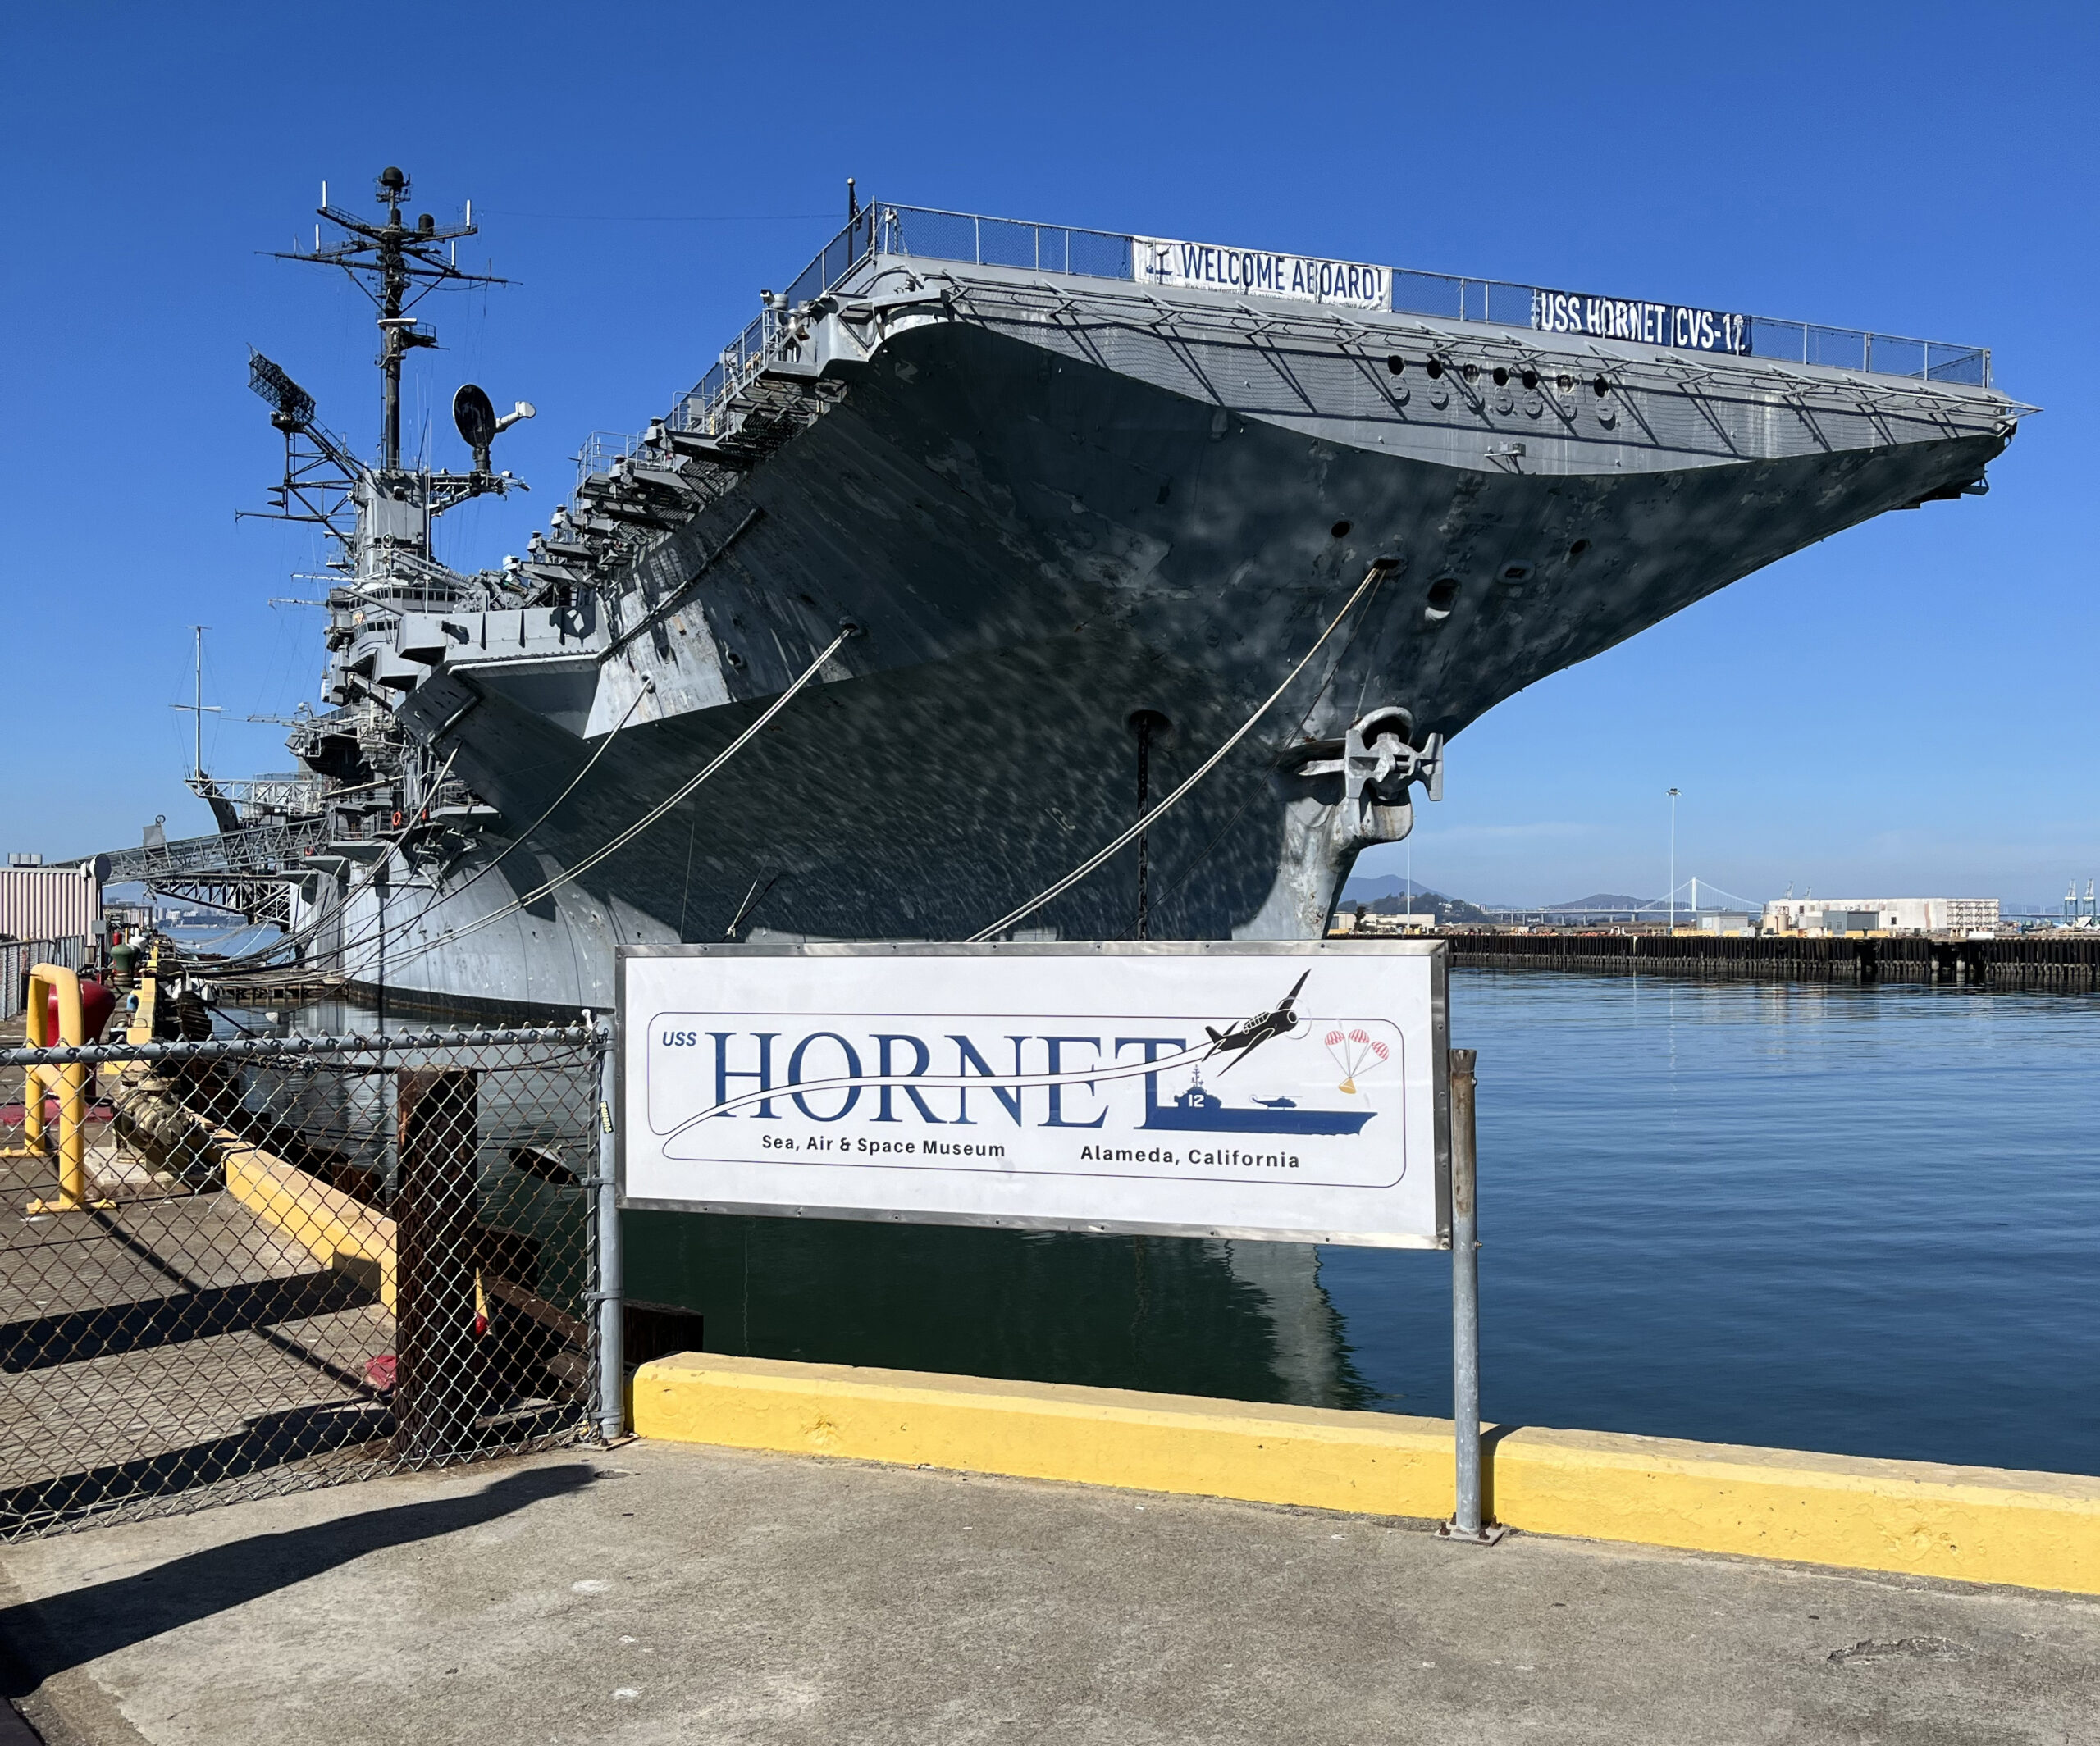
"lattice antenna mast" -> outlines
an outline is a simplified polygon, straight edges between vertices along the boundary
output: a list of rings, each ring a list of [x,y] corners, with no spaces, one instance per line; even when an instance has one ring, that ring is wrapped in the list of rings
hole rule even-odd
[[[272,360],[251,349],[249,386],[272,408],[271,422],[285,437],[286,457],[283,481],[271,490],[271,508],[262,512],[236,511],[236,520],[255,515],[266,518],[311,522],[322,526],[347,548],[354,536],[354,517],[351,495],[357,481],[369,472],[340,439],[317,421],[315,399]]]
[[[409,313],[428,293],[444,284],[506,284],[500,276],[464,271],[456,265],[456,239],[477,235],[469,202],[463,224],[441,227],[429,213],[420,214],[413,226],[403,220],[402,205],[410,192],[411,180],[399,167],[389,166],[378,176],[376,197],[387,212],[384,223],[372,224],[327,203],[326,185],[317,216],[346,235],[324,244],[317,226],[313,251],[276,252],[276,258],[339,267],[371,298],[377,309],[381,332],[381,435],[378,471],[389,474],[400,470],[400,377],[402,360],[410,349],[437,344],[436,332]]]

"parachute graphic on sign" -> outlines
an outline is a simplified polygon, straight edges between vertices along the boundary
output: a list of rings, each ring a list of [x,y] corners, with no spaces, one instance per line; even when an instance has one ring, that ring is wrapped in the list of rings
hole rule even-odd
[[[1390,1059],[1390,1050],[1386,1043],[1372,1039],[1364,1029],[1359,1028],[1345,1031],[1337,1028],[1328,1031],[1324,1039],[1326,1049],[1344,1075],[1339,1087],[1346,1095],[1357,1094],[1356,1077]]]

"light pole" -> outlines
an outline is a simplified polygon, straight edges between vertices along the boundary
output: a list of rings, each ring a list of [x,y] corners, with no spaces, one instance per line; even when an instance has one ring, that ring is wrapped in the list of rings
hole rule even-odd
[[[1674,900],[1676,883],[1674,875],[1675,817],[1680,790],[1673,786],[1667,792],[1670,803],[1669,843],[1669,930],[1674,933]]]

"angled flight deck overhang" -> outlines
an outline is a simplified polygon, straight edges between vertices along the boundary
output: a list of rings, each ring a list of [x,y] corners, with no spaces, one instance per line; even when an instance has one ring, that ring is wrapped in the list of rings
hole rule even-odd
[[[1984,435],[2005,440],[2028,408],[1994,389],[1988,349],[1631,299],[1580,295],[1541,287],[877,205],[847,227],[786,292],[775,296],[662,423],[671,432],[737,443],[755,382],[847,376],[883,348],[929,325],[964,322],[1123,374],[1239,415],[1408,458],[1515,475],[1669,470]],[[614,442],[586,458],[587,476],[635,444]]]

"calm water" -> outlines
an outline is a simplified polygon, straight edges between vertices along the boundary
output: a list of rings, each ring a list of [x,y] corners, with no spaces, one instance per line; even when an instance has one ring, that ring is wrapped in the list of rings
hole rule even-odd
[[[1484,1411],[1495,1420],[2012,1466],[2100,1473],[2100,999],[1942,988],[1781,986],[1464,971],[1453,976],[1454,1041],[1479,1049]],[[709,1349],[1444,1415],[1449,1411],[1448,1262],[1427,1254],[630,1214],[630,1292],[703,1311]]]
[[[1909,985],[1868,988],[1469,972],[1453,976],[1454,1039],[1479,1049],[1484,1412],[1504,1420],[2060,1470],[2100,1471],[2100,1000]],[[1440,1260],[1329,1249],[1321,1272],[1358,1374],[1396,1411],[1449,1411],[1446,1280]]]
[[[281,930],[272,924],[245,924],[236,917],[228,916],[223,922],[197,923],[167,923],[162,931],[189,950],[231,958],[258,950],[281,937]]]

